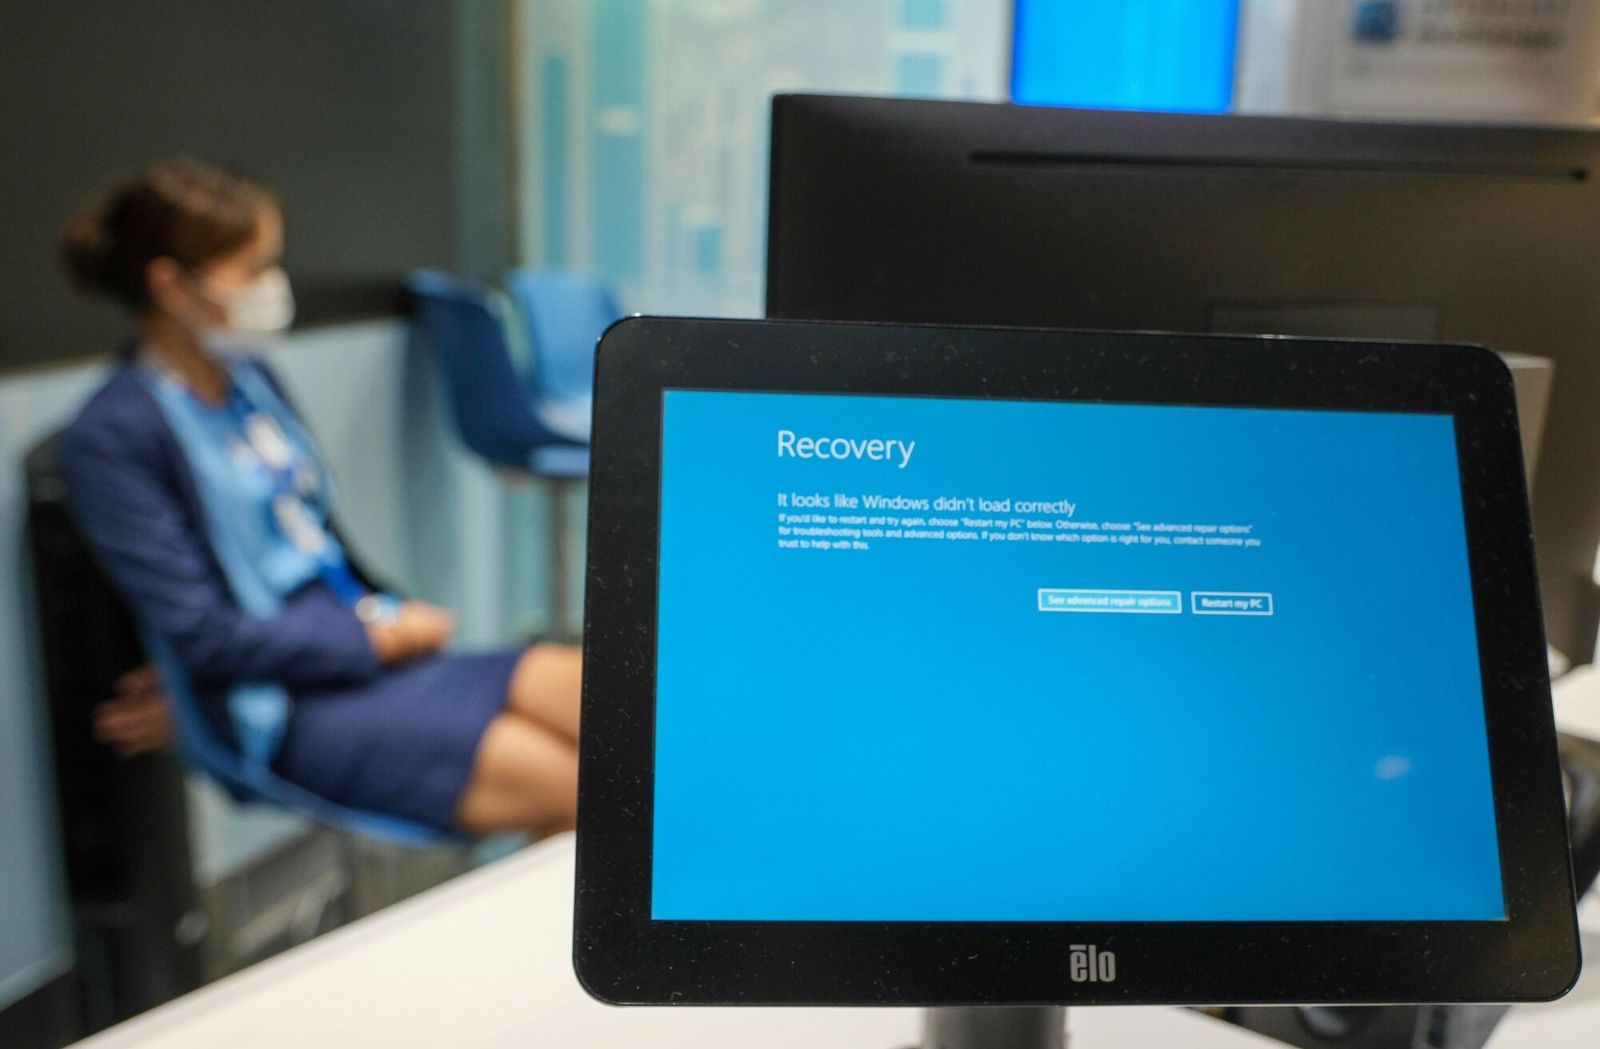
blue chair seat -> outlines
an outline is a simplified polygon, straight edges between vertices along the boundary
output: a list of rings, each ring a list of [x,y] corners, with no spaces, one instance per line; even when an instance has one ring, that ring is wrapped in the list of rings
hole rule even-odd
[[[589,449],[560,446],[543,446],[529,452],[528,471],[537,475],[553,479],[579,479],[588,477],[590,461]]]
[[[582,396],[567,400],[539,400],[535,402],[534,411],[539,420],[553,433],[570,441],[587,444],[590,438],[592,414],[592,396]]]

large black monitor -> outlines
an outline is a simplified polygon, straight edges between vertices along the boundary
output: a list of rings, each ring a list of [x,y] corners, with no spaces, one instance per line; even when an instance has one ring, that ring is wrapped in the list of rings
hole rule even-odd
[[[575,966],[591,993],[617,1003],[1057,1004],[1507,1001],[1560,995],[1578,972],[1577,933],[1510,373],[1483,348],[1157,334],[633,318],[608,331],[597,356],[578,833]]]
[[[1467,341],[1555,360],[1554,388],[1533,498],[1545,620],[1552,644],[1580,663],[1592,658],[1600,611],[1593,573],[1600,532],[1600,279],[1600,132],[1576,129],[1472,127],[1115,112],[825,96],[781,96],[773,108],[767,295],[769,317]]]

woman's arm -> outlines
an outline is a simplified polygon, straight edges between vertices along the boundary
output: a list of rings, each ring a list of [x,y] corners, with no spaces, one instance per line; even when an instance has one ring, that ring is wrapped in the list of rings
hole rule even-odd
[[[210,558],[207,543],[186,511],[159,438],[126,418],[72,426],[62,438],[62,455],[74,517],[105,570],[149,627],[166,637],[196,687],[226,687],[240,682],[271,681],[302,688],[358,683],[376,675],[380,664],[365,627],[351,612],[330,602],[291,603],[270,618],[253,617],[238,609]]]

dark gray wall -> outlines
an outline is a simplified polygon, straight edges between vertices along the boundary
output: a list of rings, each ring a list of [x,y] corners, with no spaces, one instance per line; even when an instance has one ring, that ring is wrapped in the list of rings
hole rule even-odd
[[[412,265],[438,265],[489,277],[508,260],[505,0],[0,0],[0,370],[106,352],[126,327],[114,310],[74,294],[57,259],[62,224],[114,179],[164,155],[186,153],[244,168],[280,190],[289,222],[287,265],[300,300],[302,324],[386,313],[398,305],[398,278]]]

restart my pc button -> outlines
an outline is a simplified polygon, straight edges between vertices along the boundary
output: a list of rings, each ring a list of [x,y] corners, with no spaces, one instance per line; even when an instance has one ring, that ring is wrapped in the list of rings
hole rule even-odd
[[[1195,615],[1273,616],[1273,599],[1271,593],[1211,592],[1191,592],[1191,611]]]

